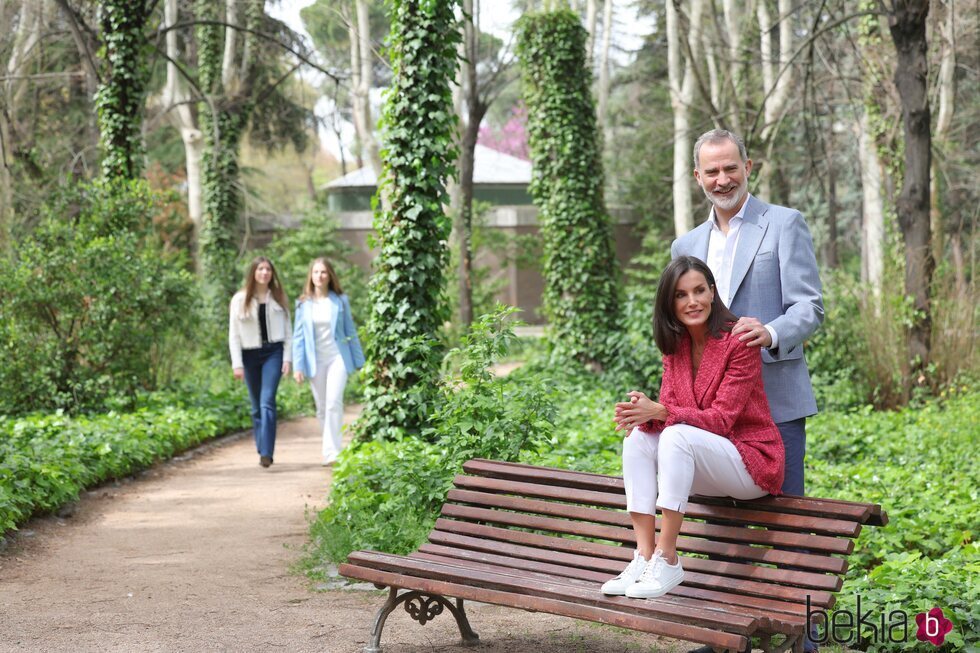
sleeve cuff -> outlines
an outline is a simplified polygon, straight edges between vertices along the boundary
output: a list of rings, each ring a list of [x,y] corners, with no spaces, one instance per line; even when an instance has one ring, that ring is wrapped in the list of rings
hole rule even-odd
[[[767,324],[763,326],[765,326],[771,337],[772,342],[768,349],[772,351],[778,350],[778,346],[779,346],[777,333],[773,327]]]

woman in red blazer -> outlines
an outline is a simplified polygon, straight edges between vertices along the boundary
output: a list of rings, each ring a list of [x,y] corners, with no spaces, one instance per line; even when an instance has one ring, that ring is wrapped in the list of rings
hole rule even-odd
[[[773,421],[763,387],[760,349],[750,348],[730,332],[737,319],[717,297],[714,278],[708,267],[697,258],[686,256],[669,263],[660,280],[654,311],[655,338],[664,360],[659,402],[639,391],[629,392],[630,401],[616,404],[617,428],[631,431],[624,441],[623,462],[627,503],[637,540],[637,549],[629,566],[618,576],[602,585],[602,593],[637,598],[656,598],[682,582],[684,573],[676,551],[676,542],[690,494],[752,499],[779,493],[784,473],[783,441]],[[655,509],[663,512],[660,539],[655,538]]]

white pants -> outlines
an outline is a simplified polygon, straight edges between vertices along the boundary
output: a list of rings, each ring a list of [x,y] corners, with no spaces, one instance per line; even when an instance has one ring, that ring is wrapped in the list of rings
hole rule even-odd
[[[318,360],[316,375],[309,380],[316,408],[316,416],[322,428],[322,456],[324,464],[335,461],[343,447],[342,440],[342,431],[344,410],[343,403],[344,391],[348,375],[342,357],[338,354],[322,363]]]
[[[660,433],[655,435],[636,429],[623,441],[623,470],[628,512],[654,515],[656,507],[685,513],[689,494],[731,497],[744,500],[758,498],[768,493],[753,482],[738,451],[729,439],[689,425],[677,424],[666,428]]]

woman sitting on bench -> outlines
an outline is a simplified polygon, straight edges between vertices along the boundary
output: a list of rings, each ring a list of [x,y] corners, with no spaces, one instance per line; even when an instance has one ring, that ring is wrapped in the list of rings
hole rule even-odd
[[[638,545],[633,559],[623,572],[602,585],[602,593],[637,598],[658,598],[682,582],[684,574],[675,546],[690,493],[748,500],[779,493],[784,473],[784,453],[782,439],[773,421],[763,386],[760,349],[751,349],[730,332],[737,319],[718,298],[713,274],[701,260],[685,255],[668,264],[660,280],[654,307],[655,340],[663,356],[663,375],[658,403],[638,391],[629,392],[629,401],[615,405],[616,430],[629,429],[623,448],[623,471],[627,503]],[[655,510],[662,511],[661,537],[655,538]]]

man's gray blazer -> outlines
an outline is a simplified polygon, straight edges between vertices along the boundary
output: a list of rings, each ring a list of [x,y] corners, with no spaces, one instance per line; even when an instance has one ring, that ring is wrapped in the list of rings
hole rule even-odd
[[[733,263],[728,306],[737,317],[754,317],[773,328],[778,338],[778,350],[762,349],[764,384],[774,421],[778,423],[814,415],[817,408],[803,352],[803,343],[817,328],[824,318],[821,286],[811,236],[800,212],[789,208],[768,204],[750,195],[744,212]],[[694,256],[706,262],[711,224],[706,222],[672,242],[671,253],[673,258],[685,255]]]

